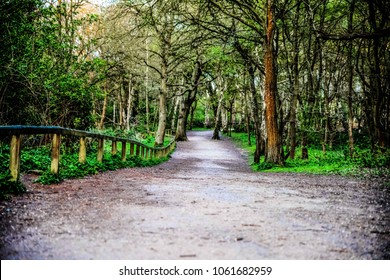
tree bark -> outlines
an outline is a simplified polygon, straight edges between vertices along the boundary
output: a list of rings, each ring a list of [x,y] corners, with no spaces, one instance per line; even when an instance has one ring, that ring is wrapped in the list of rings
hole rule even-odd
[[[159,116],[158,127],[156,132],[155,141],[155,146],[162,146],[164,142],[166,124],[167,114],[166,98],[168,93],[167,74],[168,67],[166,61],[163,61],[161,69],[161,84],[159,96]]]
[[[195,112],[197,108],[197,99],[195,99],[195,100],[191,106],[190,109],[190,117],[189,126],[189,130],[192,130],[193,128],[194,122],[194,118]]]
[[[190,88],[187,93],[183,94],[181,101],[180,111],[177,126],[175,138],[176,141],[189,141],[186,134],[188,119],[190,113],[191,107],[196,100],[197,96],[198,88],[198,84],[202,74],[201,63],[199,56],[195,63],[191,79]]]
[[[373,109],[374,134],[372,137],[372,148],[375,149],[377,145],[384,147],[386,146],[386,133],[382,125],[381,121],[383,109],[383,105],[384,95],[382,91],[381,73],[381,69],[379,53],[380,45],[380,38],[376,36],[373,40],[373,65],[371,68],[371,74],[372,80],[370,79],[371,86],[371,90],[370,92],[372,96],[373,106],[372,111]],[[368,1],[369,9],[369,21],[371,26],[376,33],[379,29],[377,23],[376,13],[374,5],[375,5],[374,1]]]
[[[217,111],[215,117],[214,125],[214,129],[213,133],[212,140],[220,140],[219,132],[221,128],[221,113],[223,102],[223,93],[218,102],[218,104]]]
[[[353,109],[353,65],[352,63],[353,59],[352,55],[353,49],[353,41],[348,41],[348,55],[347,59],[348,69],[348,93],[347,97],[348,115],[348,128],[349,150],[349,154],[352,159],[354,152],[354,148],[353,125],[354,118]],[[355,6],[355,1],[353,0],[350,5],[350,12],[348,22],[348,28],[349,32],[352,32],[353,24],[353,17]]]
[[[172,133],[176,132],[174,130],[174,129],[177,125],[178,117],[178,113],[180,109],[181,101],[181,92],[179,92],[179,95],[174,98],[174,103],[173,101],[174,106],[173,111],[173,115],[171,121],[171,125]]]
[[[298,29],[297,27],[299,23],[301,1],[298,1],[296,11],[294,22],[294,26],[297,26],[294,28],[293,57],[293,93],[290,110],[290,117],[289,124],[290,122],[289,139],[289,144],[290,148],[289,155],[290,159],[294,160],[297,143],[296,139],[297,121],[297,107],[299,92],[299,42]]]
[[[102,111],[100,120],[98,128],[101,130],[104,128],[104,123],[107,109],[108,97],[107,88],[107,84],[106,87],[104,91],[104,98]]]
[[[186,126],[189,112],[189,108],[187,103],[186,101],[186,97],[187,96],[183,95],[180,98],[180,109],[177,124],[175,139],[177,141],[188,141],[188,139],[186,133]]]
[[[324,88],[324,137],[322,145],[322,150],[325,155],[326,153],[327,147],[329,139],[329,135],[330,119],[330,107],[329,92],[329,88],[331,77],[329,77],[328,89],[327,87],[326,91]]]
[[[256,89],[255,82],[255,70],[253,66],[254,65],[248,65],[249,81],[249,85],[251,97],[251,103],[252,115],[254,123],[255,137],[256,142],[255,143],[256,146],[254,154],[254,163],[256,164],[260,163],[261,152],[265,152],[264,151],[261,128],[262,118],[262,113],[259,107],[258,96]]]
[[[251,138],[251,127],[250,122],[251,124],[251,119],[249,111],[249,104],[246,90],[245,89],[242,93],[243,104],[244,108],[244,115],[243,117],[245,121],[245,125],[247,136],[247,142],[248,146],[250,146],[252,145]]]
[[[126,122],[126,129],[129,130],[130,130],[130,121],[132,116],[132,112],[131,108],[133,99],[133,94],[134,90],[132,84],[132,79],[133,78],[129,77],[128,86],[128,90],[127,107]]]
[[[278,128],[277,111],[276,107],[277,97],[276,65],[275,64],[277,54],[276,53],[273,44],[276,28],[274,16],[275,5],[273,0],[267,0],[267,20],[266,29],[265,52],[264,61],[265,59],[265,99],[264,97],[265,105],[265,120],[267,136],[265,160],[270,163],[279,164],[283,164],[283,158],[281,154],[281,148],[280,150],[281,141]]]

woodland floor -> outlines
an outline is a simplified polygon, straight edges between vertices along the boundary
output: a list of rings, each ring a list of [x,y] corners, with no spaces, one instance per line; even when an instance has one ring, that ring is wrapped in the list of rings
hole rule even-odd
[[[67,180],[58,185],[44,186],[34,183],[32,177],[23,177],[29,192],[0,203],[0,259],[211,259],[390,259],[390,190],[378,181],[373,182],[344,177],[292,174],[254,173],[248,167],[246,157],[227,139],[211,141],[211,132],[189,132],[189,142],[180,143],[169,161],[158,166],[147,168],[124,169],[77,180]]]

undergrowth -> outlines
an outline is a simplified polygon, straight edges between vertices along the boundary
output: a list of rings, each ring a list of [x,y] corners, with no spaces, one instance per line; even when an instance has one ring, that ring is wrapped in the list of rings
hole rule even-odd
[[[20,162],[21,173],[35,173],[40,175],[37,181],[43,184],[55,184],[60,182],[65,179],[80,178],[91,175],[110,170],[114,170],[122,168],[141,167],[153,166],[166,161],[168,157],[151,159],[144,159],[138,156],[131,156],[127,155],[126,160],[122,161],[120,154],[111,155],[111,146],[108,140],[105,149],[105,153],[102,162],[97,161],[96,155],[97,149],[96,142],[89,143],[86,163],[80,163],[78,157],[78,144],[67,145],[63,144],[61,148],[61,155],[60,160],[59,175],[54,175],[50,172],[51,158],[51,151],[50,146],[44,146],[32,148],[23,147],[21,154],[21,164]],[[11,176],[9,169],[9,164],[10,146],[1,144],[0,147],[0,199],[7,199],[12,194],[19,194],[25,192],[25,186],[19,182],[10,182]],[[154,142],[154,138],[146,135],[142,140],[145,145],[153,146]],[[120,152],[122,143],[118,142],[118,150]],[[169,143],[169,138],[166,142]]]
[[[151,159],[144,159],[138,156],[133,156],[126,158],[126,161],[122,161],[120,155],[115,155],[105,154],[102,162],[97,161],[96,156],[88,154],[86,163],[80,163],[78,160],[78,155],[74,154],[66,155],[61,158],[60,169],[60,173],[58,176],[51,173],[48,169],[39,177],[38,182],[45,184],[55,184],[60,182],[65,179],[80,178],[90,175],[93,175],[102,172],[124,168],[153,166],[167,160],[167,158]]]
[[[378,148],[374,153],[368,149],[357,146],[353,157],[351,159],[347,146],[337,146],[332,149],[328,149],[325,154],[320,147],[312,146],[308,148],[309,155],[309,159],[301,159],[301,147],[296,147],[296,156],[294,160],[288,158],[282,166],[275,165],[262,161],[258,164],[253,164],[253,156],[255,149],[255,139],[252,137],[252,145],[247,145],[247,133],[232,133],[232,138],[235,143],[248,152],[250,164],[255,171],[270,172],[291,172],[317,174],[337,174],[347,176],[356,176],[368,178],[390,178],[390,149],[382,150]]]
[[[9,195],[9,194],[13,193],[14,194],[20,194],[25,192],[26,190],[25,186],[19,182],[14,182],[10,181],[12,177],[11,176],[8,166],[9,166],[9,150],[10,150],[9,146],[0,146],[0,199],[8,199]]]

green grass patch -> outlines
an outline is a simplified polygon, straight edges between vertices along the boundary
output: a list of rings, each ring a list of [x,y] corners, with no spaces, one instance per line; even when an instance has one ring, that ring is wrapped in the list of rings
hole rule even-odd
[[[213,130],[213,128],[201,127],[194,127],[190,130],[187,131],[208,131]]]
[[[247,133],[232,133],[232,139],[236,145],[247,151],[249,155],[248,160],[254,171],[269,172],[293,172],[297,173],[326,174],[354,175],[366,177],[389,177],[390,173],[389,169],[390,165],[390,150],[378,150],[374,153],[368,149],[356,148],[354,157],[350,159],[348,152],[347,146],[343,147],[337,147],[327,150],[325,154],[320,147],[312,146],[308,148],[309,155],[309,159],[305,160],[301,159],[302,152],[300,147],[296,147],[296,156],[294,160],[288,158],[283,166],[274,165],[264,162],[264,156],[260,164],[253,164],[253,157],[255,150],[255,139],[252,135],[251,139],[252,145],[248,145],[247,137]]]

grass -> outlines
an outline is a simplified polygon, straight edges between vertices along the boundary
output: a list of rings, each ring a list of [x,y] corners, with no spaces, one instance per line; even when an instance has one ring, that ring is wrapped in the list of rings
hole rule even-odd
[[[167,160],[167,158],[149,159],[144,159],[138,156],[131,156],[126,158],[126,161],[122,161],[120,154],[113,155],[105,153],[102,163],[98,162],[94,153],[87,156],[87,162],[83,164],[78,162],[78,154],[73,154],[65,155],[61,158],[60,171],[59,176],[53,175],[48,169],[39,177],[38,182],[45,184],[49,184],[58,183],[65,179],[80,178],[84,177],[88,175],[93,175],[102,172],[124,168],[141,167],[152,166]]]
[[[309,155],[309,159],[305,160],[301,159],[301,147],[296,147],[296,156],[294,160],[288,158],[283,166],[274,165],[264,162],[264,156],[260,164],[253,164],[253,155],[255,151],[255,139],[251,136],[252,145],[247,145],[247,133],[232,133],[231,137],[235,144],[247,151],[249,155],[248,159],[251,166],[255,171],[268,172],[288,172],[318,174],[329,174],[350,175],[368,177],[389,177],[390,173],[389,169],[390,163],[390,151],[386,151],[374,154],[367,149],[360,149],[356,148],[355,157],[351,159],[348,154],[346,147],[337,147],[333,149],[328,149],[324,155],[321,147],[312,146],[308,148]]]
[[[187,131],[208,131],[213,130],[213,128],[201,127],[195,127],[190,130]]]

